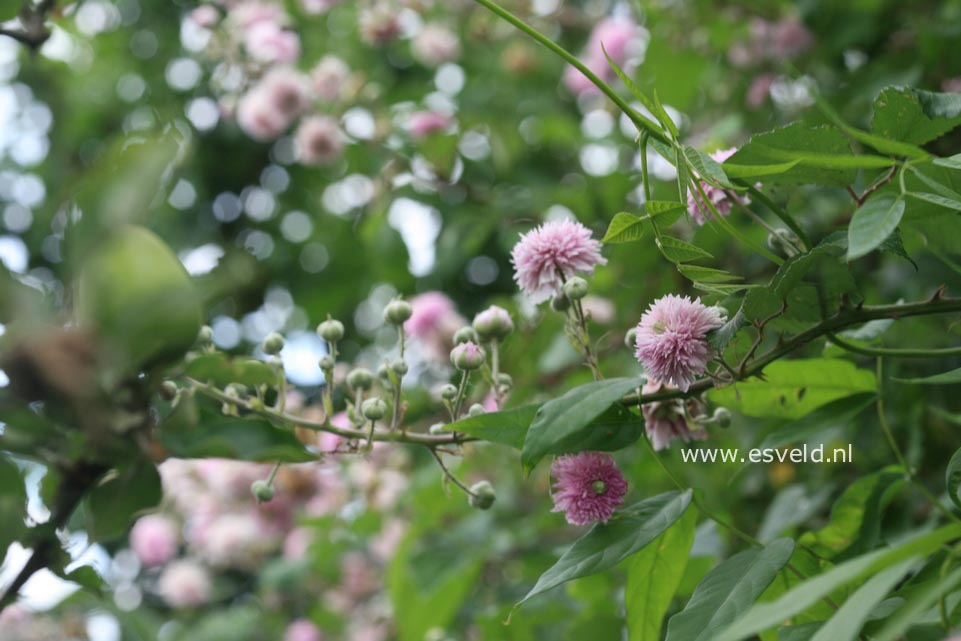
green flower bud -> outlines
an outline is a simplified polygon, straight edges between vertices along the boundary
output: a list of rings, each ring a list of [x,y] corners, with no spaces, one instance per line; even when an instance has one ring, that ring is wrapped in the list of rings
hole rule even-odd
[[[624,338],[624,345],[630,349],[636,348],[636,342],[637,330],[635,326],[627,331]]]
[[[509,374],[505,373],[499,373],[497,378],[497,382],[500,386],[505,387],[509,389],[513,386],[513,379]]]
[[[473,327],[466,326],[461,328],[454,334],[453,341],[454,345],[458,345],[470,342],[478,343],[480,339]]]
[[[731,425],[732,419],[731,413],[727,408],[719,407],[715,409],[712,420],[716,424],[720,427],[726,429]]]
[[[209,325],[205,325],[200,328],[196,342],[197,345],[203,347],[209,346],[212,342],[213,338],[213,330]]]
[[[278,332],[272,332],[266,336],[262,343],[261,347],[264,353],[271,356],[279,354],[283,348],[284,344],[284,339]]]
[[[389,381],[389,370],[387,364],[382,364],[378,367],[377,374],[379,378],[385,381]]]
[[[343,323],[342,322],[330,318],[320,324],[317,329],[317,334],[327,342],[336,342],[342,339],[345,332]]]
[[[446,384],[441,388],[440,393],[441,397],[446,400],[452,400],[457,397],[458,390],[456,386],[452,384]]]
[[[178,391],[178,387],[173,381],[167,380],[162,383],[159,390],[160,396],[166,400],[172,400],[176,398]]]
[[[479,416],[485,413],[485,408],[480,404],[476,403],[471,405],[468,411],[468,415],[473,417]]]
[[[384,321],[393,325],[402,325],[405,321],[409,319],[412,313],[412,308],[410,303],[399,299],[390,302],[384,310]]]
[[[564,283],[563,290],[566,297],[571,300],[579,300],[585,297],[588,293],[588,282],[584,279],[578,276],[573,276]]]
[[[455,346],[450,355],[451,361],[457,369],[464,371],[476,370],[482,366],[486,360],[486,354],[482,348],[472,342],[462,343]]]
[[[352,390],[369,390],[373,385],[374,380],[373,375],[368,369],[362,368],[356,368],[349,372],[346,379],[348,387]]]
[[[371,421],[376,421],[381,419],[387,414],[387,406],[385,402],[378,397],[367,399],[361,404],[361,411],[364,417]]]
[[[472,507],[483,510],[490,509],[496,500],[496,495],[493,486],[486,480],[473,484],[470,489],[471,493],[469,497],[469,503]]]
[[[570,301],[563,292],[558,292],[551,300],[551,307],[554,311],[561,312],[566,312],[570,307]]]
[[[394,360],[390,364],[390,369],[399,377],[403,377],[408,371],[408,365],[403,359],[399,358]]]
[[[319,361],[319,365],[320,369],[326,372],[334,369],[335,363],[335,359],[329,354],[322,357]]]
[[[514,328],[513,323],[509,314],[505,309],[497,306],[490,306],[489,308],[479,313],[474,319],[472,325],[477,334],[482,341],[503,340]]]
[[[275,490],[273,486],[265,480],[256,480],[251,485],[251,493],[258,502],[263,503],[271,501],[275,494]]]
[[[430,434],[435,435],[444,434],[446,425],[443,423],[434,423],[429,429]]]
[[[238,399],[243,397],[246,393],[246,386],[238,383],[230,383],[224,388],[224,392],[228,397]]]

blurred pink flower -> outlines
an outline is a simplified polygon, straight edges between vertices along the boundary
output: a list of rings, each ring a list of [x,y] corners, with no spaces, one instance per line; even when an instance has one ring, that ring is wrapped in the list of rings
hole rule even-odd
[[[299,527],[290,531],[283,543],[283,557],[287,560],[297,560],[302,559],[309,549],[313,541],[314,537],[313,531],[307,527]]]
[[[376,4],[361,11],[359,22],[361,38],[369,44],[382,45],[398,37],[401,32],[401,26],[398,15],[399,13],[393,2],[381,1]]]
[[[537,304],[544,302],[560,291],[565,279],[578,274],[593,274],[596,265],[604,265],[608,261],[600,254],[601,243],[592,238],[591,230],[577,222],[564,220],[545,223],[523,235],[512,250],[512,262],[515,268],[514,278],[522,290]]]
[[[708,201],[712,204],[720,215],[727,217],[730,213],[735,203],[749,204],[750,200],[747,196],[735,195],[732,199],[723,188],[713,186],[702,180],[700,184]],[[688,191],[687,202],[688,213],[693,217],[698,225],[704,225],[707,219],[714,216],[709,206],[699,192],[693,189]],[[736,147],[725,150],[719,150],[708,155],[717,162],[721,164],[737,151]]]
[[[748,107],[756,109],[762,106],[769,98],[771,86],[777,77],[773,74],[766,73],[756,76],[747,90],[745,100]]]
[[[460,44],[457,34],[446,27],[436,23],[428,23],[413,37],[411,47],[414,58],[427,67],[436,67],[442,64],[456,60],[460,54]]]
[[[961,76],[956,77],[945,79],[942,83],[941,88],[943,92],[954,93],[961,93]]]
[[[179,560],[168,565],[162,574],[158,582],[158,592],[168,605],[174,608],[185,608],[199,606],[209,601],[212,593],[212,584],[208,572],[196,562],[188,560]]]
[[[651,378],[669,383],[686,392],[697,376],[705,371],[711,355],[711,349],[706,337],[708,332],[721,326],[724,322],[718,307],[706,307],[697,299],[692,301],[688,296],[681,297],[671,294],[656,300],[643,315],[637,328],[636,347],[635,355]]]
[[[575,67],[569,65],[564,69],[563,81],[566,88],[573,94],[578,95],[589,93],[601,93],[591,80]],[[588,59],[584,61],[585,66],[602,80],[606,82],[612,80],[614,74],[605,60]]]
[[[242,96],[237,104],[236,111],[237,123],[244,132],[253,139],[264,142],[276,139],[290,126],[291,118],[276,110],[265,90],[255,87]]]
[[[310,72],[311,81],[315,94],[324,101],[333,102],[342,98],[345,85],[350,77],[350,69],[342,59],[333,55],[324,55]]]
[[[275,2],[263,2],[256,0],[250,0],[232,5],[229,10],[230,21],[241,28],[246,29],[261,22],[268,22],[276,24],[281,24],[286,22],[288,18],[281,5]]]
[[[707,438],[707,434],[702,426],[691,427],[685,417],[684,400],[679,399],[649,403],[642,405],[642,412],[645,419],[647,436],[650,440],[655,451],[659,451],[668,447],[673,440],[679,439],[685,442],[692,440],[703,440]],[[650,378],[641,389],[643,394],[655,393],[671,387]],[[688,409],[694,409],[690,407],[695,402],[691,401]]]
[[[341,156],[345,143],[344,137],[336,120],[328,116],[310,116],[302,120],[296,131],[294,138],[297,160],[303,164],[315,166],[331,164]]]
[[[220,20],[221,15],[217,8],[209,4],[201,4],[192,11],[189,15],[189,19],[198,26],[209,29],[214,27]]]
[[[286,629],[283,641],[321,641],[323,637],[320,630],[314,623],[307,619],[296,619]]]
[[[151,567],[162,565],[176,556],[179,543],[179,527],[173,520],[161,515],[147,515],[137,520],[130,534],[130,545],[133,552],[144,566]]]
[[[360,552],[350,552],[341,557],[341,586],[348,597],[354,600],[360,599],[371,594],[377,590],[379,586],[378,573],[371,563]]]
[[[594,27],[590,36],[587,49],[588,59],[606,62],[604,52],[619,66],[622,66],[643,47],[646,34],[645,30],[628,18],[618,17],[610,17],[602,20]]]
[[[567,522],[573,525],[584,525],[595,522],[606,523],[616,509],[622,502],[628,488],[628,484],[610,455],[597,452],[582,452],[578,454],[557,457],[551,467],[551,475],[557,481],[553,487],[552,497],[554,504],[553,512],[564,511]]]
[[[450,117],[440,113],[432,111],[419,111],[411,114],[407,126],[408,130],[413,138],[418,139],[422,139],[435,132],[447,130],[451,125],[453,121]]]
[[[395,518],[390,518],[382,528],[380,532],[370,540],[369,548],[376,559],[382,562],[388,561],[393,555],[403,538],[407,530],[407,525],[399,519]]]
[[[329,432],[322,431],[318,433],[318,447],[321,452],[328,453],[336,452],[338,448],[346,439],[336,434]],[[342,411],[333,415],[330,422],[331,425],[342,429],[349,429],[353,427],[346,412]]]
[[[262,560],[264,556],[277,543],[265,534],[254,513],[234,513],[221,516],[209,524],[204,539],[194,546],[198,554],[210,565],[223,568],[239,568],[248,569],[256,567]]]
[[[285,29],[276,22],[268,21],[258,21],[246,29],[244,40],[244,45],[247,52],[253,59],[259,62],[271,64],[289,64],[295,62],[300,56],[301,50],[299,37],[296,32]]]
[[[611,323],[615,318],[615,311],[614,304],[609,300],[599,296],[589,295],[580,301],[585,314],[589,316],[591,320],[602,325]]]
[[[309,14],[316,15],[322,14],[327,12],[343,0],[300,0],[300,4],[304,11]]]
[[[466,324],[466,320],[457,312],[454,302],[444,293],[437,291],[429,291],[411,298],[412,315],[404,324],[404,331],[422,344],[431,360],[447,363],[453,337],[457,330]]]

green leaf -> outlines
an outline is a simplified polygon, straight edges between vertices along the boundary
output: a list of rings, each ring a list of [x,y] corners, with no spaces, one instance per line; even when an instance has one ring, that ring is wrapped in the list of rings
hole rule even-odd
[[[729,180],[722,165],[706,154],[690,146],[684,147],[684,155],[686,159],[694,169],[698,177],[713,185],[732,189],[736,188]]]
[[[676,238],[662,234],[655,242],[663,255],[672,262],[679,263],[687,262],[703,258],[714,258],[710,253],[696,246]]]
[[[854,592],[847,600],[810,640],[813,641],[854,641],[858,636],[861,628],[868,619],[872,611],[916,563],[917,558],[912,558],[891,567],[875,575]]]
[[[761,165],[740,165],[726,162],[721,165],[728,178],[735,179],[777,175],[783,173],[792,169],[800,163],[801,159],[796,159],[791,161],[782,163]]]
[[[592,422],[626,394],[640,386],[639,378],[617,378],[593,382],[572,389],[559,398],[544,403],[538,410],[526,435],[521,457],[524,467],[530,471],[546,454],[556,451],[560,447],[583,440]]]
[[[509,410],[486,413],[476,416],[468,417],[447,425],[443,429],[464,433],[486,441],[506,445],[519,450],[523,448],[526,433],[540,406],[536,404],[532,404]]]
[[[654,541],[681,517],[691,501],[691,490],[683,492],[673,491],[655,496],[626,508],[606,524],[597,524],[567,550],[557,563],[545,572],[530,591],[517,605],[518,606],[535,596],[571,580],[604,571],[611,568]]]
[[[819,530],[807,532],[798,540],[805,547],[822,557],[837,561],[859,555],[874,548],[880,537],[880,528],[883,512],[893,496],[904,484],[904,472],[899,468],[891,467],[860,478],[848,486],[832,508],[829,523]]]
[[[686,204],[672,201],[647,201],[642,205],[646,214],[660,230],[665,230],[675,223],[687,210]]]
[[[917,618],[933,607],[937,601],[961,584],[961,568],[957,568],[951,573],[936,580],[910,597],[903,607],[891,616],[882,628],[872,635],[873,641],[895,641],[902,638],[904,634]]]
[[[709,394],[712,401],[718,404],[733,408],[748,416],[798,419],[825,404],[838,399],[864,392],[873,392],[877,389],[873,371],[858,368],[851,362],[839,359],[805,359],[801,360],[777,361],[764,368],[763,378],[751,378],[734,386],[712,390]]]
[[[905,204],[903,199],[884,195],[869,200],[856,210],[849,225],[848,234],[848,245],[847,260],[852,261],[865,255],[877,248],[894,232],[900,222],[905,210]]]
[[[961,368],[926,377],[914,378],[893,378],[893,380],[904,383],[922,385],[947,385],[961,383]]]
[[[924,192],[908,192],[906,196],[922,200],[953,211],[961,211],[961,201],[940,195]]]
[[[151,461],[144,459],[135,461],[116,470],[92,490],[86,499],[86,513],[88,517],[87,531],[92,538],[99,541],[115,539],[125,534],[128,527],[137,516],[158,506],[163,497],[159,473]]]
[[[764,547],[747,550],[731,557],[715,568],[700,582],[686,607],[680,612],[671,617],[668,625],[666,641],[713,641],[718,633],[734,621],[752,605],[772,582],[781,568],[788,562],[794,549],[794,542],[789,539],[779,539]]]
[[[876,395],[872,393],[861,393],[830,402],[818,408],[799,419],[784,422],[781,427],[766,436],[758,446],[759,449],[779,448],[792,443],[801,443],[834,426],[849,424],[866,409],[875,403]]]
[[[961,154],[957,154],[946,158],[937,158],[933,160],[933,164],[953,169],[961,169]]]
[[[947,495],[957,507],[961,508],[961,495],[958,494],[961,489],[961,447],[952,455],[947,466],[945,479]]]
[[[195,356],[186,365],[184,374],[195,379],[222,387],[232,383],[237,383],[252,387],[262,385],[275,386],[278,382],[278,374],[270,365],[262,361],[243,357],[237,358],[232,358],[221,352],[213,352]]]
[[[882,136],[915,144],[924,144],[940,137],[961,123],[961,95],[948,93],[935,93],[904,87],[890,87],[883,90],[874,102],[874,114],[872,120],[872,131]]]
[[[19,13],[22,5],[20,0],[0,0],[0,21],[6,21],[15,18]]]
[[[629,641],[660,641],[662,622],[684,574],[694,537],[694,528],[697,517],[696,510],[686,510],[683,516],[651,543],[633,556],[627,566],[627,579],[625,593],[626,621]]]
[[[612,244],[631,242],[641,239],[643,235],[644,225],[644,219],[635,215],[625,212],[619,212],[613,217],[601,242]]]
[[[696,283],[727,283],[741,279],[741,277],[722,270],[695,265],[679,265],[678,270],[682,275]]]
[[[0,522],[3,526],[0,530],[0,549],[5,554],[9,544],[19,539],[25,527],[27,495],[22,474],[18,466],[5,456],[0,453]],[[0,439],[0,449],[4,444]]]
[[[627,74],[608,55],[602,43],[602,51],[610,66],[632,94],[643,104],[647,107],[650,112],[656,116],[655,110],[655,106],[646,95],[641,92]],[[631,114],[633,118],[639,118],[652,131],[663,131],[649,119],[642,114],[635,112]],[[670,130],[675,138],[677,135],[677,130],[671,121]]]
[[[927,555],[945,543],[961,536],[961,524],[951,524],[933,531],[909,537],[901,541],[898,545],[878,550],[842,563],[804,582],[788,591],[776,600],[758,604],[717,637],[716,641],[741,641],[763,631],[774,627],[803,612],[834,591],[910,558]]]

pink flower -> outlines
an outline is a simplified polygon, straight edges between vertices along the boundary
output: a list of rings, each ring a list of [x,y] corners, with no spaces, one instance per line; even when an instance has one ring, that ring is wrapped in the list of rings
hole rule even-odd
[[[624,66],[632,56],[637,54],[644,44],[645,31],[631,20],[624,18],[610,17],[599,22],[594,28],[590,36],[588,47],[588,57],[592,60],[606,61],[604,52],[619,66]]]
[[[715,208],[720,215],[727,217],[736,202],[744,205],[750,203],[750,199],[746,196],[735,195],[732,199],[724,189],[711,185],[703,181],[699,181],[707,199]],[[694,218],[698,225],[705,225],[706,219],[714,216],[698,190],[689,190],[687,198],[687,211]],[[736,152],[736,148],[712,152],[709,157],[721,164]]]
[[[601,93],[592,81],[575,67],[569,65],[564,69],[563,81],[566,88],[572,93],[578,96],[587,93]],[[606,82],[611,79],[613,73],[610,69],[606,61],[591,60],[587,60],[583,62],[592,72]]]
[[[313,530],[307,527],[299,527],[290,531],[283,543],[282,554],[284,559],[293,561],[302,559],[307,553],[314,539],[314,535]]]
[[[350,76],[350,69],[342,59],[332,55],[324,55],[310,73],[311,80],[314,91],[319,98],[329,102],[337,101],[342,97],[344,88]]]
[[[148,515],[138,519],[130,534],[130,542],[131,548],[142,564],[147,567],[154,567],[162,565],[172,559],[178,553],[179,527],[169,518],[159,515]]]
[[[592,238],[590,229],[577,222],[565,220],[546,223],[522,236],[512,251],[512,262],[515,268],[515,279],[522,290],[537,304],[544,302],[561,290],[564,280],[579,273],[593,274],[595,265],[607,264],[600,252],[601,243]]]
[[[294,140],[297,158],[302,164],[315,166],[331,164],[339,158],[343,151],[345,143],[344,137],[337,122],[329,116],[312,116],[303,119],[295,133]]]
[[[782,60],[793,59],[805,52],[813,43],[814,39],[812,34],[802,22],[796,18],[787,18],[773,24],[768,45],[768,53],[773,60]]]
[[[158,581],[158,590],[161,596],[168,605],[174,608],[186,608],[201,605],[209,601],[212,591],[212,585],[210,577],[206,570],[197,563],[187,560],[182,560],[169,564]]]
[[[214,5],[206,4],[202,4],[193,10],[189,15],[189,19],[198,26],[208,29],[212,28],[220,21],[220,13]]]
[[[401,32],[401,26],[398,16],[397,8],[391,3],[382,2],[361,11],[359,21],[360,31],[362,39],[369,44],[383,45],[399,36]]]
[[[332,453],[337,451],[339,447],[346,439],[336,434],[325,431],[318,432],[318,447],[322,453]],[[350,423],[347,413],[342,411],[331,416],[330,425],[343,429],[349,429],[353,427]]]
[[[431,359],[440,362],[447,362],[453,337],[457,330],[466,324],[466,320],[457,312],[454,302],[444,293],[437,291],[429,291],[414,297],[410,302],[412,307],[412,314],[404,324],[405,332],[425,347]]]
[[[450,127],[452,123],[452,119],[445,115],[437,112],[429,111],[419,111],[411,114],[407,127],[412,137],[416,139],[422,139],[435,132],[442,131]]]
[[[659,451],[668,447],[673,440],[679,439],[685,442],[692,440],[703,440],[707,438],[707,434],[703,427],[696,425],[692,428],[685,417],[685,401],[681,399],[666,400],[647,403],[642,406],[642,412],[645,419],[647,435],[651,442],[655,451]],[[642,394],[650,394],[671,388],[651,378],[645,384],[642,389]],[[696,401],[687,401],[689,414],[696,410]]]
[[[628,488],[628,484],[610,455],[596,452],[582,452],[578,454],[558,457],[551,466],[551,474],[556,480],[553,490],[552,497],[554,504],[553,512],[565,511],[566,521],[573,525],[583,525],[598,521],[606,523],[616,509],[622,502]]]
[[[284,636],[284,641],[321,641],[322,637],[321,631],[314,623],[307,619],[297,619],[290,624],[286,629]]]
[[[436,67],[444,63],[456,60],[460,54],[460,43],[456,34],[444,26],[430,23],[424,26],[412,41],[412,51],[414,58],[424,65],[430,67]]]
[[[771,86],[776,79],[775,74],[766,73],[756,76],[748,88],[745,99],[747,106],[753,109],[760,108],[767,100],[770,94],[770,90]]]
[[[686,392],[696,377],[704,372],[711,355],[711,349],[706,338],[708,332],[721,326],[724,322],[719,308],[704,306],[699,299],[693,300],[686,296],[667,295],[655,301],[643,315],[637,328],[636,347],[636,357],[642,363],[650,378],[669,383]]]
[[[244,45],[249,55],[258,62],[271,64],[275,63],[286,64],[295,62],[300,56],[300,39],[296,32],[285,29],[275,22],[269,21],[258,21],[249,27],[245,34]]]
[[[341,0],[300,0],[300,4],[304,11],[309,14],[316,15],[327,13],[332,8],[341,2]]]
[[[267,92],[256,87],[242,96],[237,104],[236,113],[237,123],[244,132],[253,139],[264,142],[276,139],[290,126],[290,118],[275,109]]]

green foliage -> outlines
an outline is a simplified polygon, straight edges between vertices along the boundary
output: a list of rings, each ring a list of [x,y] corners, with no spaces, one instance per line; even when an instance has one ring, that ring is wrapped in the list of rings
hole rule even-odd
[[[162,491],[159,474],[152,462],[145,460],[135,460],[113,471],[91,490],[86,500],[87,532],[96,540],[112,540],[124,534],[135,517],[158,506],[162,498]]]

